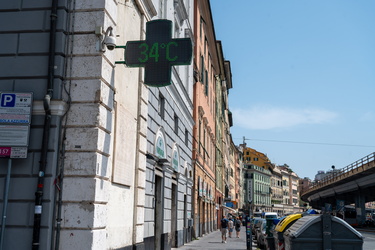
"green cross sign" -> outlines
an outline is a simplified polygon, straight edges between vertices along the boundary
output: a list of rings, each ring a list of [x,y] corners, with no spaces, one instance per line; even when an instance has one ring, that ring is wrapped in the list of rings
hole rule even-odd
[[[173,65],[188,65],[191,63],[192,55],[192,43],[190,38],[172,39],[172,22],[169,20],[154,20],[146,23],[146,40],[134,41],[128,41],[126,45],[125,54],[125,64],[130,67],[144,67],[145,69],[144,84],[151,86],[158,87],[166,86],[171,84],[171,69]]]

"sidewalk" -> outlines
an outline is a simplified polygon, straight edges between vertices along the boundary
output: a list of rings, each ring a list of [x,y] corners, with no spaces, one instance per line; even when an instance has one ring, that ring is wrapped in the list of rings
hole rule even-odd
[[[240,250],[247,250],[246,241],[246,228],[242,225],[240,234],[240,238],[235,238],[235,233],[234,231],[231,238],[227,237],[227,243],[222,243],[221,232],[218,230],[192,241],[178,248],[171,248],[177,250],[185,250],[208,249],[217,249]],[[256,242],[253,242],[252,246],[253,246],[252,250],[256,250]],[[234,234],[234,239],[233,237]]]

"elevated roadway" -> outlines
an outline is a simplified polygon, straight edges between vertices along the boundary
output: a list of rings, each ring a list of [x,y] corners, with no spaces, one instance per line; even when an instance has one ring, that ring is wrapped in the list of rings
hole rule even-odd
[[[322,209],[327,203],[332,205],[334,211],[336,208],[337,201],[343,201],[345,205],[354,203],[356,207],[361,209],[362,213],[361,220],[363,220],[365,215],[365,210],[364,205],[366,202],[375,201],[375,152],[374,152],[351,164],[344,168],[337,170],[332,174],[317,182],[311,184],[308,190],[304,190],[301,194],[301,199],[309,203],[313,208]]]

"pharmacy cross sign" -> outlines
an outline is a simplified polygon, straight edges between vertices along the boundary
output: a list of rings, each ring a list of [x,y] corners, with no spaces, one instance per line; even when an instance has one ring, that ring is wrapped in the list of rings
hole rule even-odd
[[[125,64],[130,67],[144,67],[145,69],[144,84],[151,86],[158,87],[166,86],[171,84],[171,68],[175,65],[188,65],[191,63],[192,55],[192,43],[190,38],[172,39],[172,22],[169,20],[161,20],[163,19],[151,21],[146,23],[146,40],[134,41],[128,41],[125,50]]]

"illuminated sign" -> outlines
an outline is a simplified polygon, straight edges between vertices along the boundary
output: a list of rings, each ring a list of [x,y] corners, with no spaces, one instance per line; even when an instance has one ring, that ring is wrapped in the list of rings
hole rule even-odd
[[[166,152],[165,141],[163,133],[161,130],[159,130],[156,135],[155,150],[155,155],[161,159],[167,158],[166,157]]]
[[[172,166],[177,173],[179,170],[180,161],[179,158],[179,154],[177,144],[174,144],[172,155]]]
[[[125,64],[130,67],[144,67],[145,69],[144,84],[151,86],[159,87],[166,86],[171,84],[171,68],[175,65],[188,65],[191,63],[192,55],[192,43],[190,38],[172,39],[172,22],[168,20],[155,20],[146,23],[146,40],[134,41],[128,41],[126,45],[125,54]]]

